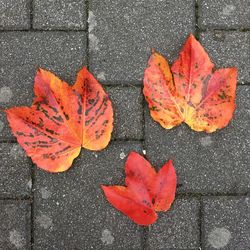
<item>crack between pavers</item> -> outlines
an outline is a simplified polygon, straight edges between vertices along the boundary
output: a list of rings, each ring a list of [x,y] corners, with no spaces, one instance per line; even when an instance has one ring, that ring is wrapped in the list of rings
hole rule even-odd
[[[89,70],[90,64],[90,56],[89,41],[89,21],[88,23],[89,17],[89,11],[90,5],[89,0],[85,0],[85,4],[86,18],[86,65],[88,70]]]
[[[29,29],[12,29],[0,30],[0,33],[9,33],[14,32],[27,33],[31,33],[48,32],[61,32],[70,33],[68,32],[73,33],[82,32],[86,33],[88,31],[85,29],[66,29],[68,28],[62,29],[35,29],[31,28]]]
[[[141,144],[142,142],[142,147],[143,153],[145,149],[146,150],[146,149],[145,140],[146,130],[145,126],[146,122],[145,116],[146,104],[145,98],[142,98],[141,104],[142,112],[142,137]],[[149,231],[149,227],[143,227],[143,233],[141,241],[142,239],[142,249],[144,250],[148,249],[148,245]],[[143,82],[141,85],[141,94],[143,97]],[[146,154],[146,151],[144,156],[147,160]]]
[[[32,199],[31,204],[31,210],[30,227],[30,249],[33,250],[34,248],[33,249],[34,243],[34,200],[35,200],[34,196],[34,192],[35,176],[35,167],[36,167],[33,163],[30,170],[31,172],[31,178],[32,182],[31,189],[31,195]]]
[[[242,192],[236,193],[228,192],[222,193],[224,192],[217,192],[211,193],[213,192],[207,193],[197,193],[193,192],[180,193],[176,193],[176,198],[197,198],[199,199],[205,197],[219,197],[224,196],[228,197],[232,196],[239,197],[245,197],[250,195],[249,192],[245,191],[247,192]]]
[[[141,245],[142,250],[145,250],[149,249],[148,246],[148,241],[149,227],[144,226],[142,229],[142,232]]]
[[[2,198],[0,195],[0,201],[7,201],[5,200],[12,201],[29,201],[31,202],[33,198],[31,196],[27,195],[22,195],[24,196],[11,196],[7,197],[3,196]]]
[[[220,31],[224,32],[222,31],[227,32],[249,32],[250,30],[250,28],[219,28],[213,27],[215,28],[199,28],[199,32],[209,32]]]
[[[199,22],[199,0],[194,0],[195,2],[195,36],[198,41],[199,41],[200,36],[200,32],[198,31],[200,31]]]
[[[249,196],[250,194],[249,192],[231,193],[194,193],[189,192],[185,193],[178,193],[176,194],[176,198],[190,198],[211,197],[229,196],[233,196],[242,197]],[[15,196],[0,196],[0,200],[32,200],[33,198],[33,194],[29,195],[25,195]],[[34,174],[36,166],[33,163],[33,168],[31,176],[32,176],[34,183]],[[32,186],[32,190],[34,187],[35,186]]]
[[[203,249],[204,243],[205,243],[204,238],[204,208],[202,196],[199,200],[200,204],[199,215],[199,221],[200,237],[199,236],[200,244],[200,249]]]

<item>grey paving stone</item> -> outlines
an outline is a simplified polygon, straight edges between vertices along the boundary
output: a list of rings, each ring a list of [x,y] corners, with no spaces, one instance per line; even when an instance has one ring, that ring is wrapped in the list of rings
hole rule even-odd
[[[143,115],[142,98],[141,89],[138,87],[111,87],[107,89],[113,104],[114,114],[114,127],[113,138],[128,139],[142,139],[143,135]]]
[[[0,0],[0,30],[26,30],[30,28],[30,0]]]
[[[35,193],[35,236],[34,249],[94,249],[141,249],[141,242],[142,228],[138,226],[112,207],[106,200],[100,188],[101,184],[111,185],[124,183],[124,168],[125,158],[131,150],[141,151],[141,146],[139,143],[131,142],[112,142],[107,149],[97,152],[82,150],[80,157],[78,157],[69,171],[59,174],[49,174],[41,170],[36,170]]]
[[[51,30],[55,29],[66,30],[75,30],[84,29],[86,26],[86,8],[84,0],[49,0],[45,1],[37,0],[33,0],[33,12],[34,10],[33,19],[33,29],[40,29]]]
[[[26,250],[30,249],[30,205],[28,201],[6,201],[8,200],[0,201],[0,222],[1,220],[0,227],[0,250],[15,250],[17,249],[22,250]]]
[[[160,213],[159,216],[158,221],[150,227],[149,231],[148,244],[148,249],[153,250],[164,249],[198,249],[200,245],[199,238],[199,202],[196,198],[183,199],[185,198],[180,198],[175,200],[170,210],[164,213]]]
[[[229,28],[250,28],[250,0],[242,0],[238,1],[232,0],[222,0],[218,1],[214,0],[201,0],[199,4],[199,26],[202,28],[220,28],[224,29]]]
[[[250,197],[221,197],[217,198],[211,197],[204,199],[204,217],[203,221],[204,239],[204,249],[210,250],[215,249],[244,250],[249,249],[250,243]]]
[[[249,151],[250,145],[250,135],[249,131],[250,123],[250,86],[239,86],[237,92],[237,107],[235,115],[229,126],[217,132],[209,134],[192,131],[187,125],[183,124],[170,130],[165,130],[157,123],[153,121],[146,111],[146,148],[147,156],[155,165],[160,166],[167,161],[167,159],[172,158],[177,172],[179,188],[177,192],[212,193],[244,193],[250,191],[250,171],[249,167],[250,157]]]
[[[0,83],[0,104],[1,108],[5,108],[13,106],[28,105],[32,104],[33,94],[33,84],[35,73],[38,67],[41,67],[52,71],[61,78],[70,83],[73,83],[77,72],[82,66],[86,64],[86,41],[84,32],[9,32],[5,33],[1,33],[0,42],[0,70],[1,74]],[[11,135],[3,112],[0,112],[0,137],[10,137]]]
[[[30,194],[32,183],[30,170],[31,166],[31,162],[25,154],[21,147],[15,143],[0,143],[0,153],[1,157],[0,170],[0,197],[18,197]]]
[[[174,57],[177,57],[178,52],[189,33],[194,32],[195,20],[194,16],[195,10],[193,0],[180,1],[176,0],[168,1],[159,1],[144,0],[136,1],[130,0],[126,1],[120,0],[110,0],[106,1],[90,0],[89,22],[90,58],[90,68],[106,82],[114,84],[121,82],[126,82],[133,83],[141,80],[149,56],[153,47],[162,52],[172,61]]]
[[[226,31],[215,31],[213,32],[205,32],[200,34],[200,40],[206,49],[217,68],[224,67],[237,67],[239,72],[238,79],[239,83],[250,83],[250,70],[249,72],[250,65],[250,32]]]

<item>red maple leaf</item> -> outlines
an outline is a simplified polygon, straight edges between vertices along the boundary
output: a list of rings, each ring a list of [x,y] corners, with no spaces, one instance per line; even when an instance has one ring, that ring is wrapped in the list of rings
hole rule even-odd
[[[35,79],[34,88],[35,98],[31,107],[15,107],[5,110],[10,127],[19,144],[23,147],[27,154],[38,167],[50,172],[61,172],[66,170],[71,166],[73,161],[79,154],[82,147],[91,150],[100,150],[106,147],[110,140],[113,127],[113,111],[110,99],[100,84],[88,70],[85,66],[78,73],[76,81],[74,85],[70,86],[66,83],[50,72],[42,69],[38,69]]]
[[[154,50],[148,62],[148,66],[145,71],[144,78],[144,87],[143,92],[149,107],[152,118],[156,121],[160,123],[162,127],[169,129],[184,122],[190,126],[193,130],[198,131],[213,132],[226,126],[232,118],[235,107],[235,98],[237,79],[237,68],[231,68],[215,69],[214,65],[210,60],[208,55],[200,43],[196,40],[194,36],[190,35],[182,49],[178,59],[172,64],[171,71],[167,60]]]
[[[126,215],[137,224],[142,225],[149,225],[154,223],[157,219],[156,211],[167,211],[170,207],[175,198],[176,186],[176,174],[171,160],[162,166],[158,173],[155,170],[147,160],[135,152],[131,152],[125,164],[125,171],[126,175],[125,182],[126,186],[106,186],[102,185],[102,188],[108,201],[117,209]]]

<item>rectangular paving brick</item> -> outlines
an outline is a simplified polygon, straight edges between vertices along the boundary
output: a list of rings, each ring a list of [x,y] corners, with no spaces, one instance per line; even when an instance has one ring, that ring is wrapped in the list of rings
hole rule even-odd
[[[114,127],[113,138],[128,139],[142,139],[143,135],[143,115],[142,98],[141,89],[138,87],[109,87],[107,90],[112,102],[114,111]]]
[[[170,130],[163,129],[160,125],[152,120],[147,111],[146,114],[146,148],[147,156],[156,166],[160,166],[170,158],[173,159],[174,165],[177,171],[178,181],[178,192],[211,193],[215,193],[219,192],[226,193],[244,193],[249,191],[250,185],[250,171],[249,167],[250,157],[249,151],[250,145],[250,135],[249,131],[250,125],[250,86],[239,86],[237,92],[237,106],[234,118],[226,128],[210,134],[192,131],[187,125],[183,124]]]
[[[3,200],[5,201],[0,200],[0,250],[16,250],[14,249],[22,250],[30,250],[30,236],[31,232],[30,227],[30,203],[27,201],[17,201]]]
[[[5,33],[1,33],[0,42],[1,46],[0,47],[0,70],[1,74],[0,83],[0,106],[4,108],[13,106],[26,105],[30,105],[33,98],[33,85],[35,73],[38,67],[40,67],[51,70],[61,78],[69,83],[73,83],[77,72],[82,66],[86,64],[86,36],[84,32],[9,32]],[[4,114],[0,111],[0,137],[5,138],[11,136]]]
[[[189,33],[194,32],[195,22],[195,1],[191,0],[181,1],[176,0],[168,1],[158,1],[144,0],[136,1],[130,0],[126,1],[120,0],[110,0],[106,1],[92,0],[89,7],[89,25],[90,63],[90,67],[93,72],[108,83],[114,84],[125,83],[127,82],[132,83],[141,81],[152,47],[164,53],[171,61],[178,55],[178,52]]]
[[[37,0],[33,0],[33,29],[40,29],[51,30],[55,29],[64,30],[80,30],[86,28],[86,8],[84,0],[49,0],[45,1]]]
[[[232,0],[219,0],[221,1],[213,0],[201,0],[199,3],[199,26],[202,28],[219,28],[223,29],[242,28],[240,29],[246,28],[250,28],[250,0],[242,0],[238,1]]]
[[[0,172],[0,197],[18,197],[28,195],[30,195],[32,185],[31,174],[31,162],[25,154],[21,147],[15,143],[0,143],[0,153],[1,157]]]
[[[241,83],[250,83],[250,70],[249,72],[250,64],[250,32],[228,31],[212,31],[210,32],[202,32],[200,35],[200,40],[203,45],[208,53],[210,57],[215,64],[217,68],[224,67],[222,68],[229,67],[238,67],[238,81]]]
[[[35,216],[34,249],[66,249],[133,249],[137,250],[141,249],[141,245],[142,227],[138,226],[112,207],[106,200],[100,186],[101,184],[112,185],[124,183],[124,166],[125,158],[131,150],[141,151],[141,143],[131,142],[112,142],[107,149],[97,152],[82,150],[81,155],[75,160],[71,169],[65,173],[55,174],[49,174],[41,170],[36,170],[35,185],[35,198],[34,202],[35,210]]]
[[[180,198],[176,199],[169,211],[159,214],[158,221],[149,228],[148,249],[152,250],[156,250],[179,249],[198,249],[200,245],[199,234],[199,201],[194,198]]]
[[[0,0],[0,30],[26,30],[30,28],[30,1],[32,0]]]
[[[250,243],[250,197],[217,197],[219,198],[210,197],[208,198],[204,198],[203,224],[204,236],[204,243],[202,248],[209,250],[216,249],[231,249],[244,250],[249,249]]]

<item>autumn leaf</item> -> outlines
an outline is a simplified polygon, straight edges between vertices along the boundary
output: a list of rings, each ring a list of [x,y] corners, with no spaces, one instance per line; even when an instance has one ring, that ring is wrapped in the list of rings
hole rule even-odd
[[[42,69],[38,69],[35,79],[34,88],[35,98],[31,107],[14,107],[6,110],[7,118],[10,126],[19,143],[37,166],[50,172],[61,172],[66,170],[71,166],[73,161],[79,154],[82,147],[91,150],[100,150],[106,147],[110,140],[113,127],[113,112],[111,102],[104,90],[91,73],[84,67],[79,72],[75,84],[71,86],[61,80],[56,76],[50,72]]]
[[[117,209],[126,215],[137,224],[142,225],[149,225],[154,223],[157,219],[156,211],[167,211],[170,207],[175,198],[176,186],[176,174],[171,160],[168,161],[157,173],[150,163],[136,152],[131,152],[129,155],[125,165],[125,171],[126,175],[125,182],[126,186],[106,186],[102,185],[102,188],[108,201]]]
[[[169,65],[164,57],[155,51],[153,51],[144,74],[144,87],[143,91],[145,98],[148,103],[151,115],[154,120],[160,123],[162,127],[169,129],[184,122],[190,126],[194,131],[204,131],[210,133],[222,128],[226,126],[232,118],[235,107],[235,101],[237,78],[237,68],[231,68],[215,69],[214,65],[206,52],[199,42],[195,39],[193,35],[190,35],[181,51],[178,59],[173,64],[170,71]]]

